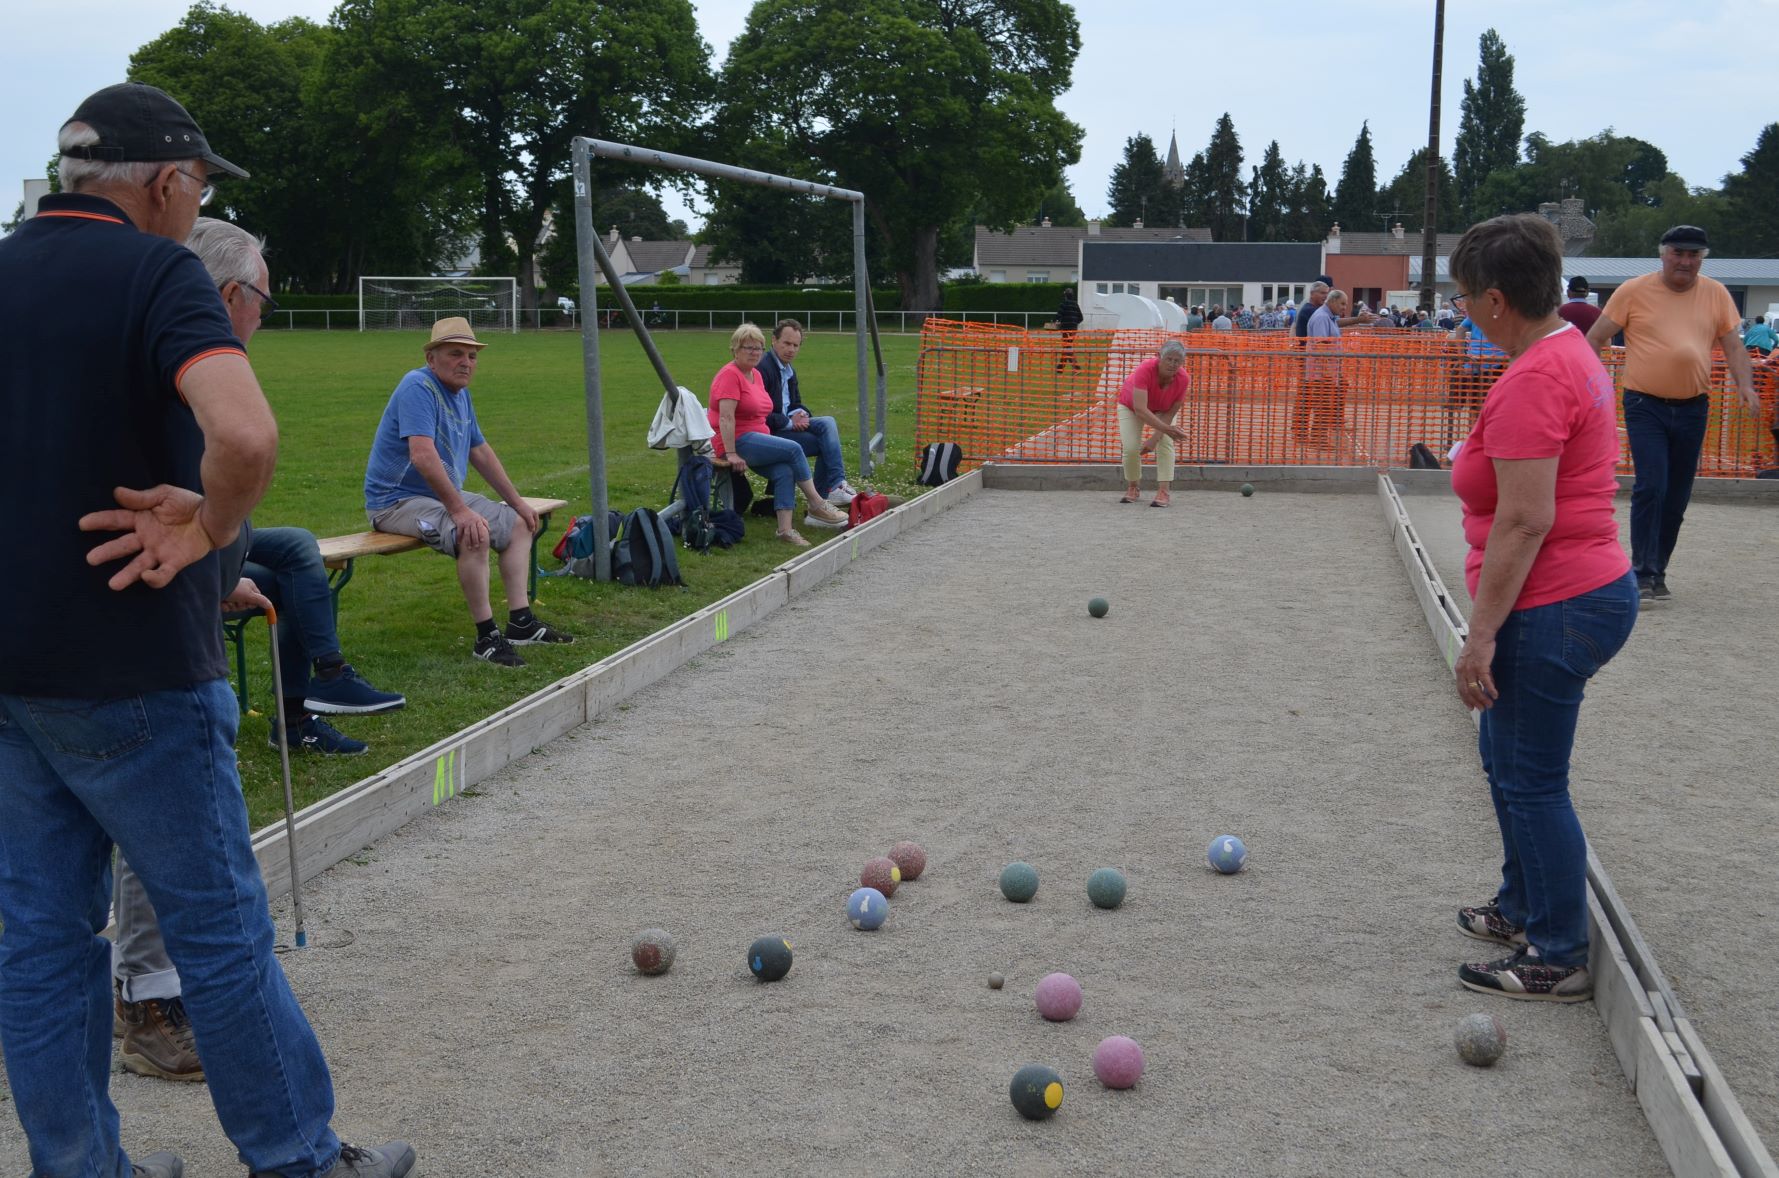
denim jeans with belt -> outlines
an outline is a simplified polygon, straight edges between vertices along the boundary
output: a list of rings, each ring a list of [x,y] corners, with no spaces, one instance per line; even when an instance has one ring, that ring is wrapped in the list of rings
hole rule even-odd
[[[304,529],[293,527],[255,528],[242,571],[276,606],[280,619],[281,694],[287,699],[303,697],[307,691],[312,660],[340,652],[331,593],[315,535]]]
[[[825,497],[846,480],[844,458],[837,423],[833,417],[811,417],[805,430],[788,429],[773,436],[790,440],[801,447],[806,456],[815,459],[813,481],[818,493]]]
[[[1624,394],[1624,420],[1635,468],[1631,503],[1632,568],[1639,578],[1664,577],[1689,501],[1709,418],[1710,402],[1708,394],[1677,401],[1627,389]]]
[[[27,1135],[34,1172],[47,1177],[127,1178],[132,1168],[119,1142],[119,1115],[107,1092],[112,1053],[110,947],[102,936],[110,894],[109,863],[113,839],[140,875],[183,983],[184,999],[218,1119],[247,1167],[294,1176],[323,1172],[335,1163],[341,1146],[331,1127],[334,1089],[321,1049],[273,953],[273,930],[236,768],[237,707],[227,679],[109,700],[0,696],[0,1039],[17,1116]]]
[[[1529,942],[1554,966],[1586,964],[1588,939],[1585,893],[1586,843],[1569,794],[1570,758],[1586,682],[1625,644],[1639,612],[1636,578],[1629,573],[1605,587],[1558,602],[1510,613],[1498,633],[1491,671],[1499,696],[1481,717],[1479,748],[1504,844],[1502,883],[1497,900],[1504,918],[1526,929]]]

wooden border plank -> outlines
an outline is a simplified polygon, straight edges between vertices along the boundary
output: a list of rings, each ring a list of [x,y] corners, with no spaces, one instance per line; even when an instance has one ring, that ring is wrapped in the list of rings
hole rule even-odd
[[[1706,1048],[1689,1018],[1676,1018],[1676,1031],[1700,1072],[1702,1084],[1701,1100],[1706,1114],[1744,1178],[1779,1178],[1779,1168]]]
[[[1692,1178],[1720,1175],[1724,1178],[1738,1178],[1736,1167],[1675,1062],[1653,1021],[1639,1020],[1636,1041],[1637,1097],[1674,1174]]]

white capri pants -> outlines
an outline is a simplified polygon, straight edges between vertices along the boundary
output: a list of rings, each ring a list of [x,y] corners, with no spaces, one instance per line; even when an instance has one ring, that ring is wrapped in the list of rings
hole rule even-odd
[[[1146,424],[1128,407],[1119,402],[1117,406],[1117,420],[1122,452],[1123,473],[1127,483],[1140,483],[1141,469],[1141,448]],[[1175,452],[1175,440],[1166,434],[1157,432],[1155,450],[1158,483],[1171,483],[1174,476]]]

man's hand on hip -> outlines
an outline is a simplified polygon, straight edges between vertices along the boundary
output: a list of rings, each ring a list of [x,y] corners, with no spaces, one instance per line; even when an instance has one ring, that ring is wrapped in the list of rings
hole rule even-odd
[[[157,589],[167,586],[181,570],[232,540],[235,535],[211,536],[202,517],[204,497],[187,489],[162,484],[146,490],[117,487],[113,491],[120,508],[89,513],[78,520],[81,531],[115,531],[123,534],[90,550],[86,559],[92,567],[128,557],[134,558],[108,581],[109,588],[119,591],[139,581]]]

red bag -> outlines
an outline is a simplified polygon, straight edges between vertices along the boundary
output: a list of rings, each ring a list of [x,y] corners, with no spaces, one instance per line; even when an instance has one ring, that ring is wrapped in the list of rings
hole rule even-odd
[[[869,492],[859,492],[848,506],[848,528],[857,527],[886,512],[891,506],[888,497],[882,494]]]

